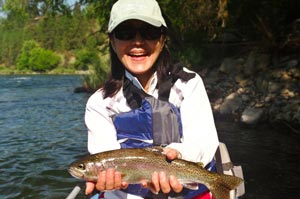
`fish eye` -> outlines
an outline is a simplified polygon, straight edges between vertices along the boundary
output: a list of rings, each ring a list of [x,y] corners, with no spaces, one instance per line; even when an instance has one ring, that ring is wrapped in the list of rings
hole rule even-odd
[[[78,167],[79,169],[84,170],[85,170],[85,165],[83,164],[79,164]]]

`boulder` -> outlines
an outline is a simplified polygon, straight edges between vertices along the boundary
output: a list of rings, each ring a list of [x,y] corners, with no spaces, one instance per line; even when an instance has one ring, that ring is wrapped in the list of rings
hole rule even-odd
[[[260,120],[264,112],[265,111],[261,108],[251,107],[247,107],[242,113],[240,122],[247,124],[248,125],[253,125],[257,124]]]

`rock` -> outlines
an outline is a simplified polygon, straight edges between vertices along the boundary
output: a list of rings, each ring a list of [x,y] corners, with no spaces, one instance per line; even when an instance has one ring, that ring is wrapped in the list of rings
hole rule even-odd
[[[292,98],[295,97],[295,93],[292,91],[286,88],[281,91],[281,96],[285,98],[286,99]]]
[[[294,67],[296,67],[298,64],[299,63],[298,60],[294,59],[293,59],[289,61],[288,62],[286,65],[287,68]]]
[[[264,100],[266,103],[270,103],[273,102],[276,97],[276,95],[272,94],[268,94],[264,99]]]
[[[292,76],[286,71],[285,70],[282,74],[281,79],[285,81],[288,81],[292,79]]]
[[[241,122],[246,124],[249,125],[253,125],[258,123],[262,116],[264,112],[263,109],[259,108],[247,107],[243,112],[241,116]]]
[[[260,71],[263,71],[267,69],[270,64],[271,59],[270,56],[271,55],[265,54],[259,54],[256,56],[258,56],[256,60],[257,64],[256,68]]]
[[[255,53],[253,50],[248,56],[248,57],[244,66],[244,74],[248,76],[249,76],[253,75],[256,71],[255,66]]]
[[[262,93],[266,93],[268,90],[269,85],[269,81],[267,80],[265,76],[260,76],[256,78],[255,85],[258,91],[258,92]]]
[[[237,111],[240,107],[242,103],[242,99],[241,98],[238,94],[234,93],[232,93],[226,97],[223,104],[220,107],[220,113],[223,114],[231,114]]]
[[[270,59],[271,61],[270,55],[259,53],[258,51],[254,50],[248,56],[246,62],[244,66],[244,71],[245,75],[250,76],[257,74],[258,71],[263,71],[267,69],[269,64],[270,64]]]
[[[241,60],[237,60],[232,58],[225,58],[221,65],[219,69],[219,71],[227,74],[235,74],[239,73],[242,69]]]
[[[282,88],[282,84],[276,82],[270,81],[268,83],[268,92],[271,93],[279,93]]]
[[[297,79],[300,79],[300,71],[299,67],[295,68],[290,68],[288,71],[288,72],[290,75],[291,76]]]
[[[272,125],[275,124],[281,124],[285,127],[289,125],[293,127],[299,127],[294,129],[300,129],[300,87],[299,81],[300,77],[300,62],[299,53],[291,54],[288,55],[279,53],[270,55],[255,49],[250,52],[250,53],[232,57],[227,57],[222,61],[220,67],[214,69],[210,68],[204,79],[206,85],[208,89],[208,94],[211,101],[213,112],[219,119],[235,122],[240,122],[244,124],[255,125],[259,123],[264,124],[268,123]]]
[[[246,95],[247,94],[242,94],[241,97],[244,103],[245,102],[249,102],[251,100],[250,96]]]

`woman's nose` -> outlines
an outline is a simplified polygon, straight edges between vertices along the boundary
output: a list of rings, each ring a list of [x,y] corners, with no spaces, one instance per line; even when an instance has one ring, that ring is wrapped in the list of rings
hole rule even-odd
[[[144,43],[144,39],[141,35],[140,32],[137,31],[137,32],[133,40],[135,44],[143,44]]]

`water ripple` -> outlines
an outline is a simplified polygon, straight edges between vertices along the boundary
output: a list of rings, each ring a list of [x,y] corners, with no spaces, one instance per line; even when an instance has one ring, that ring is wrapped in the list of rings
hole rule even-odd
[[[34,198],[65,198],[78,181],[68,174],[67,169],[70,162],[87,153],[86,148],[86,131],[83,119],[86,101],[89,97],[85,94],[74,94],[73,90],[76,86],[80,86],[81,81],[79,76],[0,76],[0,148],[1,152],[0,159],[0,198]]]

